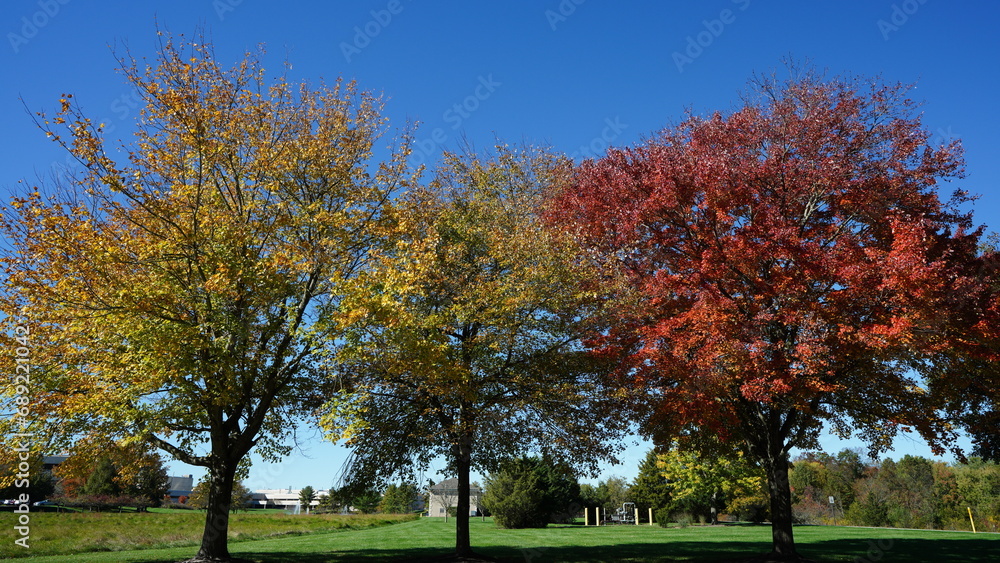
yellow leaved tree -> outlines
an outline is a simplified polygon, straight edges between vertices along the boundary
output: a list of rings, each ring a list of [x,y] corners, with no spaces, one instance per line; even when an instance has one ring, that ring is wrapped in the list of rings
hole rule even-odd
[[[128,56],[120,59],[122,72],[144,101],[134,141],[108,147],[99,124],[88,120],[69,94],[56,115],[38,115],[39,126],[81,162],[83,172],[66,184],[36,188],[13,201],[3,214],[3,228],[11,249],[2,259],[8,275],[2,296],[7,325],[30,333],[32,347],[28,401],[36,443],[68,448],[83,431],[151,442],[181,461],[206,468],[211,487],[200,559],[226,560],[229,505],[238,465],[253,450],[273,460],[287,452],[284,439],[300,420],[322,402],[326,376],[315,358],[318,350],[333,338],[336,325],[325,321],[341,302],[341,287],[364,267],[369,251],[378,245],[383,206],[408,180],[406,135],[380,163],[373,155],[376,141],[387,132],[380,99],[348,82],[313,87],[268,77],[260,62],[263,52],[251,53],[230,69],[219,65],[209,44],[165,37],[155,64],[147,66]]]
[[[665,480],[672,511],[706,515],[713,524],[717,523],[719,511],[724,509],[733,514],[751,519],[762,518],[766,512],[769,497],[765,488],[765,473],[738,450],[726,448],[716,441],[715,448],[700,450],[683,447],[675,440],[669,448],[657,455],[656,465]]]

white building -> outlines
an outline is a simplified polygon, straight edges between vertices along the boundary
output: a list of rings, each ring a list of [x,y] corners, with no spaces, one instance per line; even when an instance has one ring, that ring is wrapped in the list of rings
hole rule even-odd
[[[264,489],[255,491],[251,493],[253,508],[275,508],[284,509],[288,511],[297,512],[300,510],[299,497],[301,489],[294,489],[290,487],[286,489]],[[316,490],[316,499],[309,505],[315,507],[319,505],[319,497],[329,495],[328,490]]]
[[[429,488],[429,501],[428,516],[433,517],[445,517],[447,508],[450,507],[457,507],[458,502],[458,483],[457,479],[447,479]],[[470,484],[470,516],[479,516],[479,500],[483,494],[480,488]]]

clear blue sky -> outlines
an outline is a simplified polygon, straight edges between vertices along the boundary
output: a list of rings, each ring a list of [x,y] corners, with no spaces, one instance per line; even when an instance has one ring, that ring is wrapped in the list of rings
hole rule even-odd
[[[731,109],[750,75],[779,67],[784,56],[807,60],[833,74],[882,75],[885,81],[917,82],[913,96],[925,102],[925,125],[937,138],[960,137],[966,148],[968,177],[960,185],[982,197],[974,206],[978,222],[1000,231],[1000,165],[995,153],[1000,144],[1000,114],[997,110],[1000,3],[987,1],[901,0],[843,0],[835,2],[740,0],[679,1],[511,0],[500,2],[339,1],[183,0],[166,1],[6,0],[0,6],[0,129],[0,188],[5,196],[21,180],[47,176],[65,156],[34,127],[24,108],[53,110],[61,93],[74,93],[92,117],[113,126],[112,135],[127,137],[137,114],[135,97],[116,72],[110,45],[128,46],[136,56],[154,56],[156,23],[169,31],[189,35],[201,25],[213,39],[222,62],[235,62],[244,50],[267,44],[267,66],[277,73],[287,57],[295,79],[356,78],[363,88],[383,92],[388,99],[386,114],[396,127],[419,120],[417,159],[433,160],[442,148],[455,148],[463,135],[481,147],[491,144],[495,135],[509,141],[541,142],[580,157],[602,152],[607,144],[630,145],[679,118],[686,107],[700,112]],[[254,488],[329,486],[343,459],[343,451],[303,435],[306,451],[277,466],[255,465],[248,482]],[[624,464],[604,472],[632,477],[645,448],[630,448]],[[902,440],[896,453],[927,453],[926,449]],[[174,463],[173,473],[200,472]]]

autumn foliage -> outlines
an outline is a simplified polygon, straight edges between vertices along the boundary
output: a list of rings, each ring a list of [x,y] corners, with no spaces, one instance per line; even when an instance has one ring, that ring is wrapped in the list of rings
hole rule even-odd
[[[500,145],[493,154],[448,155],[430,185],[412,190],[394,202],[392,245],[377,253],[370,270],[359,276],[343,302],[345,338],[335,360],[343,389],[332,397],[322,423],[333,438],[354,449],[348,480],[363,486],[394,479],[443,455],[458,481],[457,507],[460,514],[469,514],[469,470],[494,470],[506,459],[527,451],[543,451],[579,467],[593,468],[597,460],[613,457],[622,424],[608,415],[604,367],[584,353],[579,340],[592,329],[596,300],[580,288],[587,266],[574,260],[576,247],[566,235],[545,230],[538,217],[544,191],[564,180],[569,169],[564,158],[536,148],[517,149]],[[456,552],[464,556],[470,552],[468,518],[457,518]]]
[[[549,151],[498,146],[494,154],[449,154],[426,186],[405,165],[410,143],[406,133],[377,159],[386,126],[380,99],[345,80],[317,86],[268,77],[258,52],[225,69],[205,42],[164,39],[154,65],[120,57],[122,74],[144,100],[134,139],[113,144],[67,93],[54,114],[37,113],[38,127],[80,163],[82,171],[62,184],[27,187],[2,210],[4,339],[31,352],[30,382],[0,397],[5,406],[31,402],[31,419],[0,420],[0,441],[30,429],[41,446],[55,450],[77,445],[84,468],[104,442],[154,445],[181,461],[205,467],[206,525],[199,558],[228,560],[228,517],[241,464],[252,451],[273,462],[291,450],[286,440],[306,416],[315,415],[328,435],[354,449],[346,491],[391,481],[444,455],[465,492],[473,469],[489,470],[530,448],[585,470],[614,455],[631,407],[647,436],[693,454],[679,465],[732,453],[766,471],[775,557],[795,558],[787,461],[791,448],[813,448],[824,424],[841,435],[856,433],[881,452],[901,429],[913,429],[939,452],[952,445],[961,424],[977,429],[980,452],[1000,452],[1000,414],[995,363],[1000,357],[1000,303],[996,249],[983,251],[962,190],[942,199],[943,184],[964,174],[961,144],[933,145],[905,86],[858,79],[825,79],[808,72],[789,80],[755,78],[741,108],[727,114],[691,115],[640,144],[579,165]],[[742,468],[695,491],[673,491],[694,498],[743,476]],[[456,553],[471,554],[468,520],[457,522]],[[0,464],[15,462],[9,443],[0,450]],[[469,510],[468,494],[460,494],[459,510]]]
[[[575,230],[588,249],[621,274],[629,291],[620,295],[622,305],[609,331],[591,340],[597,352],[626,359],[619,372],[623,381],[647,390],[645,432],[664,441],[677,434],[697,443],[699,436],[717,435],[736,445],[768,469],[776,555],[793,556],[787,472],[787,454],[792,447],[808,447],[824,421],[843,434],[855,429],[880,450],[903,425],[914,429],[939,448],[953,436],[910,367],[933,361],[969,324],[949,312],[962,295],[978,290],[967,264],[975,257],[978,234],[957,207],[967,199],[959,190],[947,204],[938,199],[942,181],[962,177],[961,145],[932,146],[904,86],[850,79],[824,80],[810,75],[785,82],[758,79],[743,107],[728,115],[692,116],[634,148],[617,149],[580,167],[575,183],[560,194],[550,222]]]
[[[141,503],[147,506],[157,506],[168,491],[169,481],[163,459],[151,446],[141,443],[109,442],[99,437],[85,438],[77,441],[67,459],[54,468],[53,473],[59,480],[62,497],[70,499],[101,494],[111,494],[134,498],[134,503]],[[95,473],[109,470],[102,483],[95,486]]]
[[[104,139],[102,125],[88,119],[72,97],[65,96],[56,115],[39,114],[39,126],[83,165],[83,172],[65,185],[41,186],[15,199],[4,213],[3,229],[14,250],[2,259],[8,275],[2,298],[8,321],[29,325],[35,346],[32,389],[33,420],[40,421],[38,439],[54,448],[67,446],[84,431],[146,440],[186,463],[206,467],[212,481],[201,556],[225,559],[230,495],[238,466],[251,450],[275,461],[289,451],[284,439],[311,407],[322,403],[326,376],[316,365],[315,352],[327,344],[331,325],[320,322],[339,301],[338,287],[362,267],[367,251],[379,242],[373,236],[383,203],[405,182],[405,145],[382,162],[372,160],[372,145],[385,133],[380,100],[346,81],[317,87],[268,78],[256,52],[228,70],[220,65],[206,42],[165,39],[155,65],[146,66],[130,57],[121,58],[122,73],[144,101],[134,140],[114,147]]]

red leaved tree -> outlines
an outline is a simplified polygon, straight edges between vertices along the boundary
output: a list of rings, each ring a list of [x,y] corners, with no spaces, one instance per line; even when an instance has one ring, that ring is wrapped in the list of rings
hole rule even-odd
[[[969,335],[950,349],[943,359],[930,367],[929,379],[932,391],[940,398],[950,416],[962,427],[971,439],[973,455],[1000,462],[1000,370],[996,369],[1000,361],[1000,235],[992,233],[987,241],[980,245],[980,256],[975,264],[977,276],[981,281],[979,291],[965,293],[953,309],[955,315],[961,315],[964,323],[973,327]]]
[[[937,448],[947,447],[953,438],[914,367],[933,361],[963,327],[949,311],[951,302],[977,290],[976,278],[968,274],[968,261],[974,259],[979,231],[969,233],[971,217],[956,211],[956,205],[970,199],[958,190],[946,205],[935,191],[940,180],[962,176],[961,145],[932,146],[904,86],[854,79],[826,80],[809,74],[787,81],[756,79],[742,108],[728,115],[691,116],[638,147],[611,151],[603,158],[581,164],[575,184],[558,195],[548,220],[576,231],[591,253],[621,275],[619,315],[592,343],[597,352],[625,357],[619,371],[624,380],[644,390],[645,432],[661,442],[678,435],[696,443],[700,436],[717,436],[757,460],[767,471],[773,532],[773,557],[795,559],[787,460],[791,447],[812,447],[824,421],[843,434],[855,431],[881,451],[901,427],[913,428]]]

